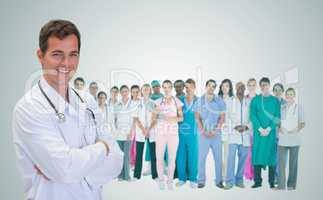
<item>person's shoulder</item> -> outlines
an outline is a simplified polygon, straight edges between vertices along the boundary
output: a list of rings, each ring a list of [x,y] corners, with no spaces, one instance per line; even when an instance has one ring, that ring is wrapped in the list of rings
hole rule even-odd
[[[80,97],[87,105],[88,106],[91,108],[96,108],[98,105],[96,100],[95,99],[89,92],[85,91],[81,90],[83,91],[73,89]]]
[[[18,119],[19,120],[29,121],[30,122],[36,120],[36,121],[40,121],[45,120],[45,116],[49,116],[47,114],[54,111],[48,107],[51,107],[43,102],[47,100],[42,96],[42,95],[38,87],[35,85],[28,91],[19,99],[14,107],[13,112],[13,123],[16,123]]]
[[[269,97],[271,101],[275,102],[274,103],[279,105],[280,107],[282,104],[278,98],[273,95],[270,95]]]
[[[17,102],[14,108],[14,111],[24,110],[33,111],[33,110],[37,111],[41,105],[42,98],[39,88],[38,91],[36,86],[33,86],[30,90],[25,93]]]
[[[151,111],[155,109],[156,105],[154,101],[150,99],[149,98],[147,105],[149,110]]]
[[[157,105],[161,105],[160,104],[162,101],[163,97],[159,98],[155,100],[152,101]]]
[[[175,100],[177,108],[182,108],[184,104],[184,99],[183,101],[181,100],[182,96],[181,98],[175,97]],[[184,96],[184,98],[185,98],[185,97]]]
[[[177,104],[182,105],[185,98],[185,96],[183,97],[184,96],[178,97],[175,96],[174,98]]]
[[[132,108],[136,108],[141,104],[141,100],[131,100],[130,103],[130,107]]]
[[[225,109],[226,108],[226,104],[223,98],[218,95],[215,95],[213,99],[213,102],[221,109]]]
[[[156,104],[154,100],[150,99],[148,101],[149,106],[150,105],[151,105],[155,106]]]
[[[225,104],[225,102],[223,98],[218,95],[215,95],[214,100],[216,102],[222,104],[222,103]]]
[[[205,99],[205,95],[201,95],[203,96],[196,97],[196,104],[200,104],[204,103]]]
[[[204,96],[205,95],[200,95],[202,96],[197,96],[195,97],[196,101],[201,101]]]
[[[179,97],[177,97],[183,104],[184,102],[186,97],[187,96],[183,95]]]
[[[90,102],[91,103],[96,102],[95,98],[87,91],[81,90],[82,91],[78,90],[75,90],[74,88],[74,92],[75,91],[79,94],[81,98],[85,100],[86,102]]]
[[[232,101],[235,97],[233,94],[231,97],[230,95],[227,99],[227,100]]]
[[[260,94],[256,94],[251,100],[251,102],[255,102],[259,101],[259,99],[263,96]]]
[[[116,109],[120,109],[122,106],[122,102],[119,100],[112,106]]]
[[[230,104],[235,100],[236,96],[231,96],[227,98],[226,103],[229,103]]]

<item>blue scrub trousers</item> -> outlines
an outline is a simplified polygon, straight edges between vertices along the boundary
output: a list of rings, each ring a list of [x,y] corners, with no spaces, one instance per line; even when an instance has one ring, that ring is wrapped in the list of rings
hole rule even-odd
[[[227,163],[227,167],[226,184],[229,185],[233,185],[242,184],[243,182],[243,175],[246,161],[248,153],[248,147],[244,146],[240,144],[229,144],[228,155]],[[238,162],[237,171],[235,171],[236,159],[236,155],[238,155]]]
[[[179,137],[179,144],[177,152],[177,156],[176,160],[177,168],[178,180],[186,182],[184,181],[188,180],[192,182],[197,182],[198,164],[198,136],[196,135],[184,135],[180,134]]]
[[[211,137],[207,137],[202,134],[200,134],[199,141],[199,150],[198,155],[199,153],[198,170],[198,183],[201,184],[205,184],[206,180],[205,169],[206,163],[206,159],[210,148],[212,151],[215,167],[215,173],[216,177],[215,179],[215,183],[218,184],[222,182],[222,143],[221,136],[222,135],[218,134],[215,136]]]

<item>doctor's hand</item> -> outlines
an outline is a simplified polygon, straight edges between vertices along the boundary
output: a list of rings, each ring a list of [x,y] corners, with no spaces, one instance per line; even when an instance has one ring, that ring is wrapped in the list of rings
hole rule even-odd
[[[133,134],[131,130],[130,132],[127,136],[127,140],[130,140],[131,141],[133,137]]]
[[[200,131],[199,132],[203,135],[207,137],[209,137],[209,135],[207,131],[203,128],[202,128],[198,130]]]
[[[261,136],[267,136],[267,130],[262,128],[259,128],[258,131],[259,131]]]
[[[145,128],[144,134],[146,138],[149,138],[149,134],[150,130],[149,128]]]
[[[216,134],[217,130],[216,129],[214,130],[212,130],[208,132],[208,136],[211,137],[215,136],[217,133]]]
[[[178,122],[178,118],[176,117],[168,117],[166,118],[167,122],[172,123],[177,123]]]
[[[48,181],[50,181],[50,179],[43,173],[41,171],[35,164],[34,167],[37,172],[37,174],[42,176]]]

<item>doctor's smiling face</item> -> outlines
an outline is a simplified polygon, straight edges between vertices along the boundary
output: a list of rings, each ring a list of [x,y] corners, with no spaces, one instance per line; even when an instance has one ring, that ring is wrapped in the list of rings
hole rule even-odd
[[[127,86],[123,85],[122,87],[121,85],[120,92],[121,96],[123,101],[127,101],[129,97],[129,88]]]
[[[172,96],[172,92],[173,86],[171,81],[167,80],[165,80],[162,85],[164,91],[165,97],[169,97]]]
[[[216,82],[213,80],[208,80],[206,83],[206,91],[207,95],[214,95],[214,94],[216,87]]]
[[[149,84],[144,84],[141,89],[141,90],[143,97],[148,99],[151,94],[151,88]]]
[[[286,91],[285,96],[286,94],[286,101],[290,104],[294,103],[295,101],[296,92],[295,89],[291,88],[288,88]]]
[[[195,82],[193,83],[194,82],[190,82],[186,81],[185,86],[185,90],[188,96],[189,95],[194,95],[195,89]]]
[[[255,94],[256,92],[257,87],[257,83],[256,79],[252,78],[250,79],[249,79],[247,83],[247,87],[249,94]]]
[[[269,78],[265,77],[261,79],[259,83],[261,89],[262,95],[266,96],[270,95],[270,82]]]
[[[43,74],[46,81],[53,87],[58,90],[68,87],[68,83],[75,73],[77,69],[79,61],[80,39],[80,35],[75,25],[68,21],[62,20],[55,20],[47,23],[41,30],[39,40],[39,48],[37,51],[37,55],[40,62],[42,66]]]

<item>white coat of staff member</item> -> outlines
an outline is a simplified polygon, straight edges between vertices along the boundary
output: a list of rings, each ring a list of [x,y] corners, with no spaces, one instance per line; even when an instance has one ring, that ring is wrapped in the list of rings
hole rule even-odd
[[[69,87],[69,82],[75,73],[78,67],[80,51],[80,34],[77,28],[72,22],[64,20],[51,20],[41,28],[39,39],[39,47],[37,55],[42,67],[42,75],[38,83],[29,90],[17,103],[13,112],[13,125],[14,143],[16,150],[18,167],[22,175],[25,195],[25,199],[40,200],[97,200],[101,199],[102,186],[111,180],[117,177],[121,170],[123,155],[115,141],[107,133],[101,124],[103,120],[99,116],[99,109],[94,99],[84,98],[84,94]]]

